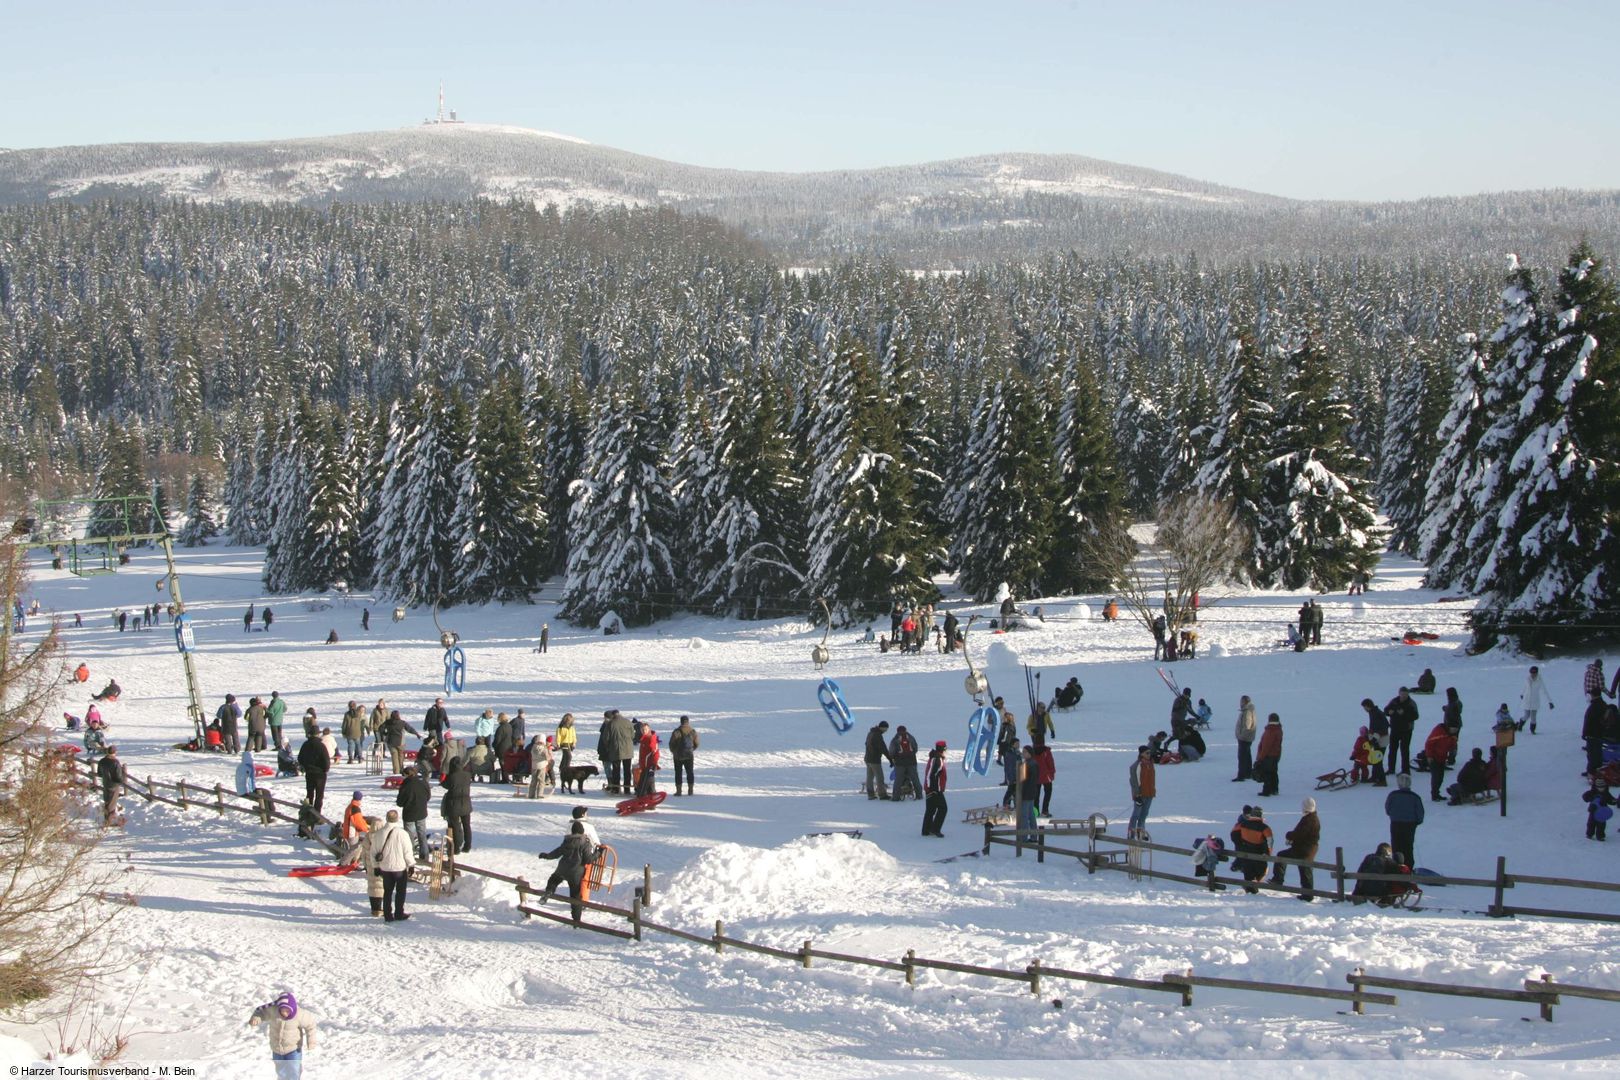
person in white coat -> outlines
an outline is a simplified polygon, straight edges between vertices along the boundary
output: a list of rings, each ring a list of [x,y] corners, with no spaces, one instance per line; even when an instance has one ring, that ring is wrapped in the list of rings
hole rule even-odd
[[[1238,775],[1233,778],[1233,783],[1252,779],[1252,748],[1258,732],[1258,727],[1255,707],[1248,695],[1243,695],[1240,700],[1240,712],[1235,727],[1235,734],[1238,750]]]
[[[284,991],[273,1000],[256,1008],[247,1022],[250,1027],[266,1024],[277,1080],[297,1080],[301,1077],[302,1057],[304,1049],[314,1050],[316,1044],[317,1026],[315,1018],[306,1010],[301,1009],[292,993]]]
[[[256,766],[251,749],[244,749],[241,753],[241,760],[236,772],[236,790],[239,795],[245,796],[254,794],[257,789],[257,781]]]
[[[376,866],[383,879],[383,917],[386,922],[404,921],[410,917],[403,909],[409,873],[415,862],[415,852],[410,839],[401,825],[398,810],[390,809],[381,829],[369,834]]]
[[[1517,730],[1523,730],[1527,723],[1532,734],[1536,733],[1538,712],[1544,699],[1549,710],[1555,708],[1537,666],[1530,666],[1525,688],[1521,696],[1523,703],[1523,713],[1517,725]]]

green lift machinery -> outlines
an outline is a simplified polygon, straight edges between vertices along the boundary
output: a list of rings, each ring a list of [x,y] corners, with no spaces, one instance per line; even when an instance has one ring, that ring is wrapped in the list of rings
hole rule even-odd
[[[177,647],[181,655],[188,695],[188,713],[200,744],[207,724],[193,657],[195,642],[174,562],[172,539],[157,508],[155,494],[109,497],[82,496],[36,501],[27,543],[31,547],[50,549],[54,567],[84,577],[114,572],[128,561],[127,548],[137,543],[154,542],[163,550],[166,566],[164,583],[175,610],[174,625]]]

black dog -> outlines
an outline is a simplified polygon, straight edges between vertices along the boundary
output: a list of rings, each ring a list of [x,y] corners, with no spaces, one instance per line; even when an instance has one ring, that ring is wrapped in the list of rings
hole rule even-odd
[[[571,766],[560,770],[561,776],[562,790],[567,793],[572,786],[577,789],[577,794],[583,794],[585,781],[589,778],[598,774],[600,770],[595,766],[583,765],[581,766]]]

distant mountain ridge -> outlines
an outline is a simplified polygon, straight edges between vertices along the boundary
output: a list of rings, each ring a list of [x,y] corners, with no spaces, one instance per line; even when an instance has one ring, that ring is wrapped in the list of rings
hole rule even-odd
[[[663,204],[712,215],[745,229],[790,261],[821,261],[861,253],[883,253],[920,266],[1067,251],[1263,257],[1351,247],[1384,254],[1457,240],[1499,247],[1521,230],[1527,240],[1557,246],[1576,233],[1598,238],[1620,234],[1617,193],[1550,192],[1385,204],[1303,202],[1077,155],[1005,153],[880,168],[799,173],[736,170],[685,165],[594,144],[568,136],[503,125],[429,124],[387,131],[260,142],[115,144],[10,150],[0,157],[0,203],[139,197],[321,204],[486,198],[531,200],[539,204]]]

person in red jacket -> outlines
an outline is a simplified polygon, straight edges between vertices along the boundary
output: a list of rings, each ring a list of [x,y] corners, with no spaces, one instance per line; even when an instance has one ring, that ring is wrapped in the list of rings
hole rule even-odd
[[[1443,783],[1446,772],[1446,764],[1456,752],[1457,740],[1455,732],[1445,724],[1441,723],[1436,725],[1427,738],[1424,751],[1431,779],[1431,801],[1443,801]]]
[[[1055,761],[1051,748],[1043,742],[1035,742],[1035,757],[1042,797],[1039,816],[1050,817],[1050,804],[1055,776]]]
[[[1278,792],[1279,776],[1278,772],[1283,742],[1283,730],[1278,713],[1271,713],[1258,741],[1253,776],[1261,780],[1263,787],[1259,794],[1263,797],[1275,796]]]
[[[655,775],[659,765],[659,748],[658,737],[650,724],[643,725],[639,747],[637,778],[635,790],[636,797],[655,794]]]
[[[946,740],[939,740],[929,754],[925,766],[924,787],[926,800],[922,828],[922,836],[943,837],[942,828],[948,809],[945,795],[948,773],[945,760],[947,745]]]

